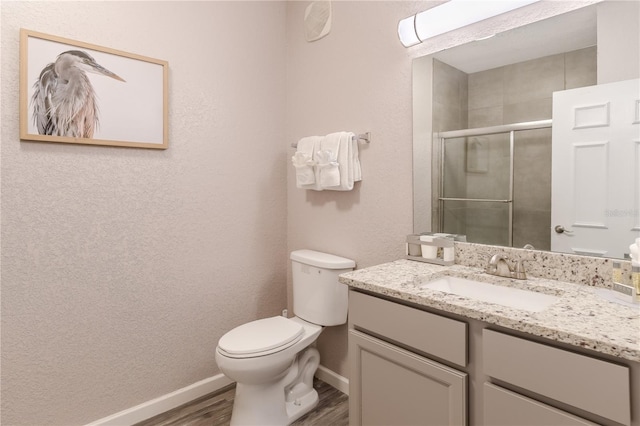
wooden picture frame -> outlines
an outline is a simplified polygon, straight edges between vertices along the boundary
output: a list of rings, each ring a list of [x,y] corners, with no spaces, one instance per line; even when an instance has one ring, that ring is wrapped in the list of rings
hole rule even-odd
[[[168,148],[168,62],[21,28],[20,33],[20,140],[32,141],[163,149]]]

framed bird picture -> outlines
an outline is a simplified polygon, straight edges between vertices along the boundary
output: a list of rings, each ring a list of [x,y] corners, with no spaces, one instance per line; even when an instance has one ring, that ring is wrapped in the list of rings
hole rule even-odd
[[[21,29],[20,40],[20,139],[24,141],[50,142],[162,149],[168,148],[168,63],[164,61],[29,30]]]

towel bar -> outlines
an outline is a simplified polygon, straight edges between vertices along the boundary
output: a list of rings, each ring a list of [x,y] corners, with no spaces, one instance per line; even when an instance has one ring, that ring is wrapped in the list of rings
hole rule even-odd
[[[369,144],[371,141],[371,132],[366,132],[366,133],[354,135],[354,139],[355,139],[360,142],[363,142]],[[292,148],[297,148],[297,142],[291,144]]]

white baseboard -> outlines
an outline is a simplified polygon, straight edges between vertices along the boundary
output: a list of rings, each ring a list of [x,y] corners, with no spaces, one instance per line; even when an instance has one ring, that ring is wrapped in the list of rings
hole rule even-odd
[[[222,374],[205,379],[183,388],[133,407],[95,421],[86,426],[114,426],[131,425],[153,417],[180,406],[191,401],[223,388],[234,382]]]
[[[321,364],[316,371],[315,376],[319,379],[328,384],[349,396],[349,380],[346,378],[323,366]]]
[[[201,397],[221,389],[233,383],[234,382],[222,374],[205,379],[183,388],[133,407],[95,421],[88,424],[87,426],[113,426],[132,425],[168,411]],[[315,376],[331,386],[348,395],[349,391],[349,381],[344,377],[321,365],[317,369]]]

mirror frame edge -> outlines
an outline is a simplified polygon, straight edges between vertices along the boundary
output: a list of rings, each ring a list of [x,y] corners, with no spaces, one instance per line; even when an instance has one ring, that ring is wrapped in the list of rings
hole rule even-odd
[[[434,164],[432,155],[433,125],[433,106],[431,101],[433,89],[433,59],[431,55],[413,58],[412,75],[413,137],[413,233],[432,231],[432,221],[434,206],[432,199],[432,171]],[[426,214],[416,215],[415,211],[426,212]]]

